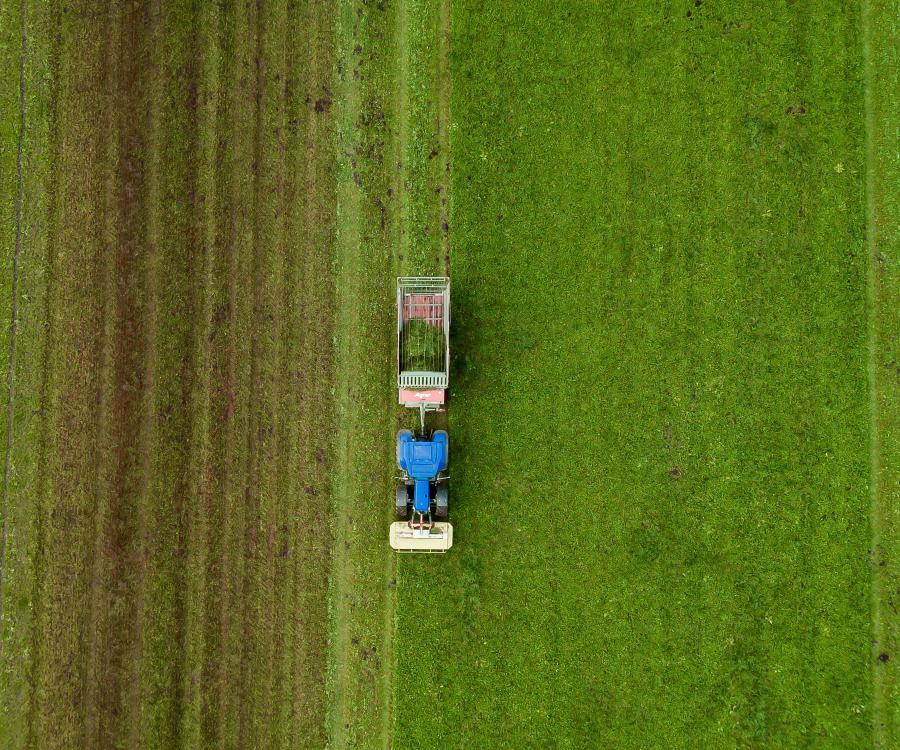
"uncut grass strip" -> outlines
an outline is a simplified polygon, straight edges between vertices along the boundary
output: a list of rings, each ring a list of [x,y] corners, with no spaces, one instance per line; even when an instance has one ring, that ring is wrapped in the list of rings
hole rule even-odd
[[[580,369],[562,373],[560,365],[540,359],[540,336],[532,349],[525,346],[530,366],[543,374],[542,380],[589,387],[591,373],[605,378],[601,403],[574,403],[548,388],[548,399],[560,416],[543,423],[547,432],[541,439],[555,445],[550,436],[560,436],[559,445],[574,444],[584,418],[595,419],[603,448],[592,452],[603,469],[592,481],[587,467],[580,467],[579,480],[593,487],[588,505],[592,514],[576,518],[588,528],[602,518],[598,536],[624,540],[622,544],[604,545],[603,564],[598,570],[579,568],[578,555],[569,556],[569,569],[583,571],[599,596],[570,599],[571,592],[546,587],[546,576],[527,578],[532,567],[541,575],[541,554],[554,554],[538,535],[519,572],[522,581],[499,580],[514,587],[529,579],[524,591],[529,599],[564,597],[556,626],[571,629],[577,614],[582,625],[579,634],[589,627],[593,617],[603,616],[603,601],[614,602],[609,620],[604,619],[599,644],[579,645],[578,638],[562,639],[562,667],[571,678],[563,690],[548,698],[539,692],[536,711],[527,710],[527,697],[514,698],[514,687],[502,679],[519,655],[540,653],[541,645],[510,649],[506,644],[492,644],[476,649],[479,663],[471,663],[457,679],[450,676],[457,665],[442,665],[435,684],[442,684],[447,721],[443,726],[457,741],[462,733],[471,743],[508,742],[525,725],[525,735],[531,740],[547,727],[539,723],[545,715],[564,720],[557,723],[573,743],[592,737],[636,746],[654,741],[677,745],[685,736],[678,733],[687,727],[686,737],[711,737],[720,723],[727,734],[723,746],[753,736],[755,685],[772,693],[767,705],[777,707],[784,695],[798,692],[789,685],[780,696],[767,684],[755,667],[742,670],[732,664],[740,661],[754,665],[786,656],[766,641],[767,623],[754,622],[741,608],[754,611],[772,603],[759,597],[766,585],[754,582],[766,575],[765,563],[760,568],[744,546],[739,566],[722,561],[729,576],[718,576],[719,591],[695,578],[689,566],[682,581],[662,569],[662,562],[678,562],[679,544],[656,546],[661,564],[655,566],[652,539],[641,581],[674,605],[680,616],[665,619],[671,633],[705,632],[695,630],[690,607],[700,600],[706,609],[722,607],[720,622],[704,621],[711,637],[700,639],[705,663],[715,663],[719,644],[728,643],[728,632],[712,631],[712,627],[737,626],[736,646],[723,660],[723,673],[695,670],[694,685],[683,686],[666,667],[641,650],[645,670],[616,669],[617,654],[628,648],[631,637],[618,625],[614,611],[630,602],[640,603],[629,628],[642,636],[637,643],[655,642],[660,633],[647,626],[660,616],[654,597],[641,591],[616,592],[617,582],[631,582],[642,561],[618,555],[619,549],[628,553],[637,540],[654,534],[683,539],[689,525],[688,507],[717,531],[726,549],[746,545],[752,522],[791,503],[790,512],[809,531],[808,520],[795,496],[780,497],[777,502],[758,493],[760,466],[742,457],[756,444],[748,438],[756,428],[789,435],[778,412],[787,402],[803,401],[818,384],[802,370],[795,381],[781,371],[793,362],[787,334],[808,324],[799,311],[809,301],[793,290],[784,295],[782,272],[757,262],[747,247],[729,240],[729,230],[753,216],[752,239],[746,244],[753,249],[770,247],[771,227],[755,204],[775,185],[784,217],[797,216],[792,190],[805,183],[786,178],[777,169],[774,180],[758,159],[761,156],[732,135],[736,125],[727,101],[757,101],[761,93],[739,88],[759,80],[762,90],[773,89],[775,101],[790,91],[788,79],[769,81],[761,72],[748,79],[746,63],[717,67],[716,87],[693,86],[700,80],[699,72],[690,75],[691,50],[661,43],[666,37],[650,30],[643,40],[661,52],[643,57],[634,65],[595,65],[605,55],[628,48],[622,35],[642,9],[620,9],[621,18],[607,20],[605,29],[586,29],[580,34],[583,17],[574,22],[540,13],[540,23],[532,27],[541,31],[509,55],[514,63],[502,75],[530,75],[526,61],[543,70],[547,54],[555,54],[561,45],[538,50],[532,47],[534,38],[557,38],[548,34],[548,24],[560,23],[555,30],[572,35],[566,51],[591,52],[592,70],[602,71],[598,81],[577,81],[577,85],[608,104],[592,123],[570,116],[560,99],[542,98],[534,103],[534,110],[518,110],[508,137],[478,136],[479,123],[496,121],[505,112],[503,99],[492,99],[495,88],[483,79],[454,102],[469,124],[462,135],[466,146],[454,151],[454,158],[462,159],[463,179],[456,177],[454,200],[462,194],[464,247],[471,243],[470,252],[454,255],[454,279],[458,291],[468,286],[480,290],[477,297],[468,299],[474,315],[494,331],[492,347],[502,346],[505,340],[517,340],[507,332],[512,323],[527,343],[529,322],[540,319],[543,301],[547,310],[558,311],[546,291],[560,284],[560,268],[544,267],[540,286],[530,279],[524,261],[539,263],[546,249],[538,236],[542,222],[554,217],[554,244],[595,250],[596,274],[568,280],[572,283],[562,288],[588,306],[597,305],[592,336],[568,341],[568,351],[578,353]],[[477,610],[478,597],[486,611],[499,616],[503,609],[514,609],[508,616],[510,623],[544,611],[539,602],[532,612],[515,610],[507,597],[485,601],[496,581],[491,585],[489,575],[503,575],[496,559],[480,554],[480,562],[464,555],[455,559],[466,568],[462,577],[451,558],[445,581],[437,570],[429,585],[451,603],[469,602],[458,611]],[[519,188],[511,175],[519,170],[529,179],[536,173],[561,184],[577,184],[581,173],[590,173],[605,200],[595,202],[588,196],[569,195],[565,215],[570,221],[556,221],[555,206],[534,202],[504,223],[504,232],[493,240],[488,230],[493,224],[496,209],[489,196],[497,195],[497,204],[514,205],[515,198],[528,202],[528,189]],[[632,690],[632,701],[653,693],[653,681],[647,680],[645,674],[663,672],[660,678],[668,691],[652,701],[639,703],[641,722],[623,727],[619,712],[591,711],[591,701],[575,702],[587,693],[578,687],[586,685],[599,701],[620,700]],[[579,124],[579,132],[595,146],[596,163],[586,153],[549,154],[545,161],[534,157],[546,152],[545,116],[555,117],[558,128]],[[476,432],[477,422],[458,417],[466,415],[466,403],[487,385],[459,379],[454,393],[454,433],[490,451],[489,436]],[[508,503],[517,486],[529,486],[523,499],[549,494],[553,486],[541,485],[541,476],[559,476],[566,465],[531,453],[525,476],[517,477],[516,485],[504,488],[503,496]],[[498,721],[472,721],[446,701],[446,688],[456,681],[463,687],[460,695],[471,701],[471,690],[478,690],[480,710],[494,712],[489,706],[499,688],[504,697]],[[429,618],[411,618],[404,635],[422,629],[416,640],[441,631],[440,601],[401,577],[401,586],[410,585],[410,601],[428,599]],[[716,300],[745,300],[744,304],[764,307],[765,334],[743,337],[742,315],[720,303],[714,312],[710,307]],[[665,425],[655,420],[664,416],[670,423],[673,413],[681,418],[673,424],[664,456],[674,462],[690,462],[676,479],[666,474],[673,466],[660,466],[654,450],[644,450],[650,435],[662,434],[665,443]],[[528,289],[525,295],[511,294],[506,300],[491,299],[491,279],[479,268],[503,267]],[[738,491],[724,485],[714,503],[702,485],[715,480],[702,474],[706,465],[725,465],[724,474],[749,479]],[[453,18],[463,29],[455,39],[479,39],[476,49],[491,38],[488,25],[480,28],[472,22],[478,16],[473,6]],[[461,529],[468,519],[470,539],[474,533],[496,541],[502,530],[489,526],[490,519],[478,516],[476,506],[456,517]],[[517,411],[508,412],[500,393],[491,404],[497,425],[511,424],[525,427],[530,421],[515,415],[528,414],[526,402],[515,403]],[[489,356],[481,360],[479,370],[520,392],[526,388],[537,399],[537,383],[523,375],[509,384]],[[742,393],[714,379],[723,362],[736,358],[739,374],[733,377],[746,386]],[[638,128],[632,114],[644,111],[664,94],[672,104],[664,113]],[[779,48],[794,33],[794,24],[785,22],[786,31],[776,22],[766,57],[785,56]],[[711,115],[722,125],[720,132],[691,133],[673,115],[695,122]],[[734,53],[730,38],[709,37],[711,59],[724,60]],[[733,165],[734,154],[722,152],[720,137],[749,151],[749,164]],[[458,633],[464,643],[471,623],[458,622],[454,611],[448,611],[445,632]],[[536,510],[523,503],[516,527],[526,534],[530,523],[541,520]],[[695,657],[681,650],[690,637],[665,644],[671,663]],[[472,48],[458,58],[461,69],[477,76],[482,60],[471,60]],[[727,698],[715,699],[728,689],[743,702],[736,720],[728,711]],[[615,344],[616,366],[587,357],[589,352],[607,357],[606,342]],[[775,326],[778,317],[766,303],[791,308],[791,315],[785,315],[786,331]],[[522,710],[511,712],[522,719],[516,726],[504,724],[512,700],[521,700]],[[758,382],[771,358],[777,364],[770,388]],[[676,178],[685,165],[670,161],[682,155],[691,166],[690,181]],[[456,481],[457,497],[464,503],[467,479],[476,466]],[[412,747],[426,739],[406,725],[406,742]],[[724,435],[714,433],[714,425],[735,419],[737,425]],[[795,561],[802,575],[802,554],[815,561],[818,553],[812,543]],[[628,432],[630,450],[622,455],[616,432]],[[790,455],[790,439],[773,446],[780,459]],[[539,19],[518,5],[522,28]],[[715,193],[727,209],[717,215],[707,195]],[[419,699],[428,680],[422,680],[422,664],[415,664]],[[473,332],[461,330],[473,352],[479,351]],[[735,178],[735,195],[722,195],[721,186]],[[695,711],[685,710],[700,695],[711,697]],[[801,482],[816,478],[808,467],[798,467]],[[763,410],[767,400],[778,405],[773,419]],[[480,497],[491,493],[490,482],[477,483]],[[707,332],[713,345],[697,340],[696,329]],[[763,175],[762,184],[748,184],[746,174]],[[493,631],[488,627],[471,637],[478,643]],[[749,584],[729,597],[728,588],[740,585],[742,576]],[[517,230],[520,221],[536,230],[534,236]],[[485,59],[497,60],[496,50],[485,44]],[[564,529],[561,547],[571,548],[572,537]],[[622,477],[640,459],[643,471]],[[516,628],[503,635],[511,640],[523,638]],[[442,724],[429,724],[431,743]],[[745,343],[744,351],[732,351],[735,338]],[[620,495],[628,498],[628,516],[622,512]],[[466,74],[453,80],[467,90]],[[700,255],[700,247],[715,248],[719,252]],[[459,591],[459,583],[471,580],[469,591]],[[515,463],[514,455],[499,453],[499,458]],[[485,167],[479,163],[480,151],[489,156]],[[647,735],[647,727],[659,728],[660,735]],[[478,184],[484,169],[494,175]],[[520,138],[526,139],[521,149],[512,147]],[[576,217],[598,217],[580,224]],[[478,106],[479,91],[489,93]],[[648,521],[648,529],[630,527]],[[617,601],[615,594],[627,594],[627,600]],[[616,704],[628,714],[628,702]],[[502,314],[507,303],[513,316]],[[627,242],[619,242],[620,226]],[[724,501],[737,495],[743,502]],[[571,329],[553,332],[571,336]],[[477,414],[479,403],[467,407]],[[559,362],[572,364],[573,355]],[[601,663],[592,654],[605,654]],[[546,627],[549,641],[554,628]],[[790,631],[778,630],[790,640]],[[817,196],[820,186],[809,188]],[[554,317],[546,317],[552,330]],[[499,672],[496,652],[501,651]],[[710,679],[698,688],[696,681]],[[633,433],[624,426],[637,425]],[[748,197],[748,204],[734,198]],[[560,79],[560,91],[568,84]],[[615,684],[612,692],[603,686]]]

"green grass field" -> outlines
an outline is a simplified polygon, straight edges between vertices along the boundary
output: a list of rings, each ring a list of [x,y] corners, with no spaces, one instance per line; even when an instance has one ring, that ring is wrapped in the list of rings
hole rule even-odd
[[[844,5],[640,4],[599,9],[592,3],[455,3],[453,8],[453,267],[456,368],[451,406],[453,516],[458,542],[448,559],[399,560],[395,747],[864,747],[872,744],[874,709],[871,618],[870,453],[862,39],[858,7]],[[423,718],[421,706],[439,706],[435,716]]]
[[[757,3],[709,0],[622,3],[444,0],[74,3],[25,1],[0,5],[0,286],[3,482],[0,599],[0,747],[287,748],[895,748],[900,742],[900,368],[900,72],[897,0]],[[416,421],[396,405],[394,279],[399,274],[449,274],[453,280],[452,381],[449,413],[433,420],[450,428],[452,551],[445,557],[397,557],[389,551],[395,431]]]

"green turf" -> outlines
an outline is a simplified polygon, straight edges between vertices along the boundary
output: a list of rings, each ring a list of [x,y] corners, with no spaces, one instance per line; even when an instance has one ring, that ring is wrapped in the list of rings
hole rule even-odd
[[[862,62],[857,9],[843,4],[671,3],[506,2],[489,5],[463,0],[453,6],[453,346],[451,508],[457,542],[447,558],[401,558],[398,563],[395,747],[855,747],[870,744],[872,715],[869,557],[869,464]]]

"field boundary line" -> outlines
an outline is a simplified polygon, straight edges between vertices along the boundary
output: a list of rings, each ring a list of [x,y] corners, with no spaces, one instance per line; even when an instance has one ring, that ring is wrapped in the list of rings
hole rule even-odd
[[[143,447],[139,460],[141,483],[137,504],[136,541],[141,559],[136,588],[135,619],[135,637],[137,685],[131,696],[130,706],[133,719],[128,736],[128,748],[138,748],[142,743],[144,726],[141,717],[141,709],[144,703],[145,687],[143,683],[144,631],[148,595],[147,582],[148,519],[152,493],[150,475],[152,470],[155,433],[155,410],[157,318],[158,307],[157,268],[159,257],[160,212],[161,115],[163,95],[162,56],[162,9],[160,0],[152,0],[148,10],[150,18],[148,64],[153,72],[147,93],[146,132],[145,151],[147,155],[144,183],[146,234],[146,256],[143,280],[143,290],[145,297],[145,331],[143,361],[145,369],[145,378],[141,404],[142,418],[141,432]]]
[[[0,512],[3,521],[0,527],[0,657],[3,650],[2,632],[4,623],[4,576],[6,561],[8,522],[9,483],[11,468],[14,420],[16,339],[18,324],[18,269],[22,243],[22,210],[24,198],[23,154],[26,122],[26,72],[27,50],[27,0],[20,0],[20,16],[21,44],[19,60],[19,124],[16,149],[16,167],[17,191],[14,209],[15,234],[12,263],[10,334],[7,365],[6,439],[3,476],[2,505]]]
[[[881,182],[891,182],[886,167],[880,163],[878,152],[882,128],[873,95],[873,89],[889,97],[890,84],[883,86],[876,69],[879,64],[872,58],[878,49],[872,39],[878,34],[873,16],[875,0],[862,0],[860,10],[863,62],[863,88],[865,119],[864,139],[865,153],[865,228],[867,265],[866,286],[868,359],[867,363],[870,463],[870,534],[872,652],[871,659],[873,701],[872,718],[873,747],[888,748],[894,739],[895,719],[892,703],[896,670],[896,653],[889,653],[896,637],[884,606],[889,605],[891,581],[895,563],[886,551],[894,546],[894,519],[886,493],[892,491],[882,483],[884,445],[890,445],[882,440],[882,403],[888,410],[895,394],[889,384],[884,393],[880,367],[880,355],[887,344],[882,338],[880,314],[891,309],[892,303],[881,286],[891,283],[893,269],[887,266],[896,258],[886,256],[892,249],[881,250],[880,243],[879,222],[892,222],[892,216],[880,216],[884,209]],[[881,273],[890,274],[885,282],[878,277]],[[886,237],[895,227],[882,230]]]

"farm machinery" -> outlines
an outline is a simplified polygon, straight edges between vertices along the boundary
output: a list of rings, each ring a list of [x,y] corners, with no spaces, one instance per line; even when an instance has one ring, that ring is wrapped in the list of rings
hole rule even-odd
[[[448,488],[449,436],[444,429],[428,429],[427,414],[444,410],[449,379],[449,336],[450,314],[449,279],[445,277],[399,277],[397,283],[397,380],[400,405],[419,410],[419,427],[417,431],[405,429],[399,431],[396,438],[396,460],[399,474],[395,500],[395,520],[390,529],[391,548],[401,552],[444,553],[452,546],[453,529],[448,519]]]

